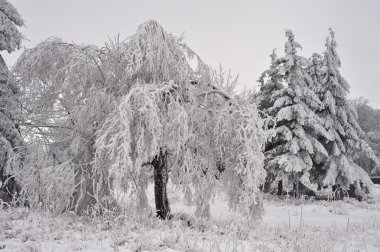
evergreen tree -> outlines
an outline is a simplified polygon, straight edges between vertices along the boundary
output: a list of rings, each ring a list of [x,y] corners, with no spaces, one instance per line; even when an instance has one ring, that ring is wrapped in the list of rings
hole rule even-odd
[[[274,123],[272,126],[272,134],[268,140],[265,151],[265,165],[267,172],[266,190],[271,188],[270,184],[281,182],[280,185],[290,189],[294,184],[298,192],[298,182],[300,181],[305,185],[310,186],[309,173],[313,166],[313,161],[318,155],[327,157],[328,153],[317,137],[330,138],[323,126],[323,121],[313,112],[321,108],[321,102],[312,89],[314,84],[313,80],[306,70],[310,63],[306,58],[297,55],[297,49],[302,48],[294,39],[294,34],[288,29],[285,34],[288,39],[285,46],[285,51],[286,55],[280,58],[272,57],[272,63],[270,69],[264,73],[261,79],[262,84],[258,99],[259,103],[259,108],[263,109],[263,112],[274,118]]]
[[[274,49],[270,56],[271,60],[271,68],[263,72],[260,77],[258,81],[260,84],[260,92],[255,95],[254,100],[258,105],[258,108],[263,112],[267,111],[267,110],[274,105],[275,99],[267,99],[273,92],[284,88],[281,77],[281,72],[277,71],[275,61],[278,57]]]
[[[18,123],[20,120],[19,105],[18,100],[19,90],[14,81],[2,56],[0,54],[0,176],[2,187],[5,188],[10,175],[13,175],[15,167],[20,164],[20,153],[24,144],[20,132]],[[23,25],[23,21],[15,8],[5,0],[0,0],[0,52],[5,50],[10,53],[19,48],[23,37],[16,27]]]
[[[359,188],[367,188],[372,184],[366,172],[353,161],[363,153],[371,159],[376,160],[376,156],[370,146],[363,139],[364,134],[357,121],[357,115],[355,109],[349,101],[347,97],[349,90],[349,84],[342,76],[339,70],[341,63],[336,49],[337,45],[335,39],[334,33],[330,28],[330,35],[326,41],[326,49],[323,61],[324,69],[321,74],[323,80],[322,87],[319,94],[323,103],[323,109],[318,113],[324,122],[324,126],[333,139],[325,145],[329,155],[328,159],[324,163],[324,167],[325,175],[323,181],[323,185],[328,186],[338,185],[347,189],[351,188],[350,194],[357,196]],[[355,184],[356,192],[351,186]]]

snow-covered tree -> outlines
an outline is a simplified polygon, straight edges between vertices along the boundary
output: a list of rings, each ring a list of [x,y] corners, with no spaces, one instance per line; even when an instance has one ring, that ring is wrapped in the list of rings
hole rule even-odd
[[[265,165],[268,175],[265,189],[270,190],[272,185],[276,185],[280,182],[279,189],[281,192],[282,187],[292,190],[294,185],[298,188],[299,181],[307,186],[311,186],[309,181],[310,171],[313,167],[313,160],[321,157],[327,157],[328,153],[319,139],[321,138],[330,139],[329,135],[323,127],[323,122],[315,113],[321,106],[321,102],[318,97],[314,92],[314,83],[307,70],[311,63],[304,57],[297,55],[297,49],[302,48],[294,39],[294,34],[288,29],[285,34],[288,39],[285,46],[285,56],[281,57],[272,54],[272,63],[270,69],[264,72],[261,78],[261,89],[258,95],[259,108],[263,109],[263,112],[273,118],[274,122],[271,126],[272,132],[268,139],[265,151]]]
[[[375,109],[369,104],[369,100],[363,97],[359,97],[361,98],[351,99],[350,102],[352,103],[356,110],[358,115],[358,120],[357,120],[360,126],[364,132],[379,131],[380,129],[380,111],[379,109]]]
[[[169,217],[170,208],[166,192],[168,177],[172,173],[173,182],[183,186],[189,196],[195,198],[198,217],[208,217],[210,199],[218,183],[226,182],[231,207],[240,208],[253,217],[259,211],[258,188],[264,179],[262,145],[265,139],[261,120],[258,116],[255,106],[233,96],[217,87],[232,87],[234,80],[227,77],[225,83],[220,75],[214,74],[182,40],[168,33],[155,21],[149,21],[139,26],[137,33],[122,42],[116,41],[110,42],[103,48],[65,43],[57,39],[50,39],[23,53],[16,66],[24,93],[25,111],[31,111],[25,124],[34,129],[30,139],[41,138],[49,145],[49,151],[53,145],[59,151],[51,151],[57,158],[57,168],[72,167],[76,174],[76,188],[73,192],[76,213],[81,213],[91,207],[113,203],[114,193],[122,191],[130,196],[130,202],[140,209],[146,209],[147,203],[145,192],[149,179],[149,174],[153,172],[157,215],[163,218]],[[189,62],[193,58],[197,64],[196,69],[192,68]]]
[[[96,143],[98,157],[107,156],[111,159],[108,166],[103,164],[98,168],[107,169],[113,177],[114,186],[120,188],[133,188],[136,180],[146,181],[144,165],[150,165],[154,167],[156,207],[157,213],[161,218],[166,218],[170,210],[166,194],[166,186],[169,171],[171,171],[174,183],[181,185],[186,192],[194,197],[197,206],[196,215],[202,217],[209,217],[209,202],[218,183],[225,182],[229,197],[231,207],[235,208],[239,205],[248,215],[255,216],[258,204],[258,187],[265,177],[261,148],[264,140],[262,126],[255,107],[242,100],[234,98],[216,86],[232,86],[228,83],[223,83],[221,75],[213,75],[209,68],[189,49],[177,39],[168,34],[154,22],[143,25],[131,40],[131,51],[136,46],[143,47],[145,40],[153,41],[148,45],[146,67],[154,71],[140,72],[140,80],[121,101],[117,110],[111,114],[100,131]],[[142,181],[136,191],[137,203],[140,207],[146,205],[145,188]],[[197,60],[197,69],[193,70],[187,60],[193,57]],[[158,61],[161,68],[156,71]],[[221,168],[225,171],[220,176]]]
[[[23,36],[18,30],[17,26],[22,27],[24,24],[24,22],[17,10],[6,0],[0,0],[0,20],[1,24],[0,29],[0,51],[6,50],[10,53],[20,48],[21,43]]]
[[[10,175],[14,175],[14,169],[21,164],[23,144],[24,146],[23,140],[21,136],[18,122],[20,121],[19,102],[18,103],[19,90],[6,64],[1,55],[0,56],[0,180],[3,187],[5,187],[7,179]],[[5,50],[10,53],[19,48],[23,37],[16,27],[23,25],[23,21],[15,8],[6,0],[0,0],[0,52]]]
[[[329,156],[324,165],[324,169],[326,173],[322,184],[331,186],[337,184],[348,189],[352,185],[360,184],[357,189],[369,187],[372,183],[369,178],[367,173],[353,161],[362,154],[376,161],[376,157],[370,146],[363,139],[364,134],[360,126],[357,121],[357,115],[355,109],[349,101],[347,97],[349,90],[349,85],[340,72],[341,62],[337,53],[334,33],[330,28],[330,35],[326,41],[326,50],[324,54],[324,63],[325,69],[322,73],[323,79],[322,88],[319,93],[323,104],[323,109],[318,113],[324,122],[324,126],[333,139],[326,146]]]
[[[17,158],[17,153],[20,153],[23,143],[19,128],[18,122],[20,121],[20,117],[18,100],[19,90],[12,79],[12,77],[2,57],[0,55],[0,158],[0,176],[11,173],[12,167]]]
[[[374,151],[378,161],[380,157],[380,110],[372,108],[369,104],[369,100],[362,97],[351,101],[356,109],[358,116],[358,122],[360,126],[365,133],[365,140],[371,147]],[[376,175],[380,175],[380,164],[369,158],[363,155],[354,161],[364,169],[370,174]]]
[[[112,98],[99,91],[107,88],[103,76],[99,58],[100,50],[93,46],[85,46],[66,43],[54,37],[39,44],[35,47],[24,51],[15,66],[14,71],[18,76],[23,95],[21,100],[25,119],[24,123],[26,136],[33,145],[41,147],[47,152],[51,153],[54,161],[48,165],[55,164],[57,169],[68,171],[71,169],[61,167],[72,167],[71,172],[76,174],[75,188],[53,188],[67,190],[66,195],[73,195],[73,208],[78,213],[82,213],[90,203],[96,203],[93,198],[92,185],[88,183],[92,175],[91,170],[94,150],[92,148],[97,127],[96,122],[101,119],[101,115],[108,113],[110,108],[107,101],[112,105]],[[44,170],[44,164],[32,164],[28,167],[35,167],[39,170]],[[45,199],[41,198],[42,202],[33,202],[45,204]],[[66,176],[72,177],[71,173]]]
[[[278,63],[275,62],[278,57],[274,49],[270,56],[271,60],[271,67],[267,70],[262,73],[258,81],[260,85],[260,90],[255,96],[255,101],[258,105],[258,107],[262,112],[266,112],[270,107],[274,106],[275,99],[271,99],[269,98],[272,94],[274,92],[284,88],[282,73],[276,69]]]

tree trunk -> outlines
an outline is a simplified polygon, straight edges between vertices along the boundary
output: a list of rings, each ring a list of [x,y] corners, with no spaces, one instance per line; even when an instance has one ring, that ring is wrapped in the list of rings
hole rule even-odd
[[[273,174],[269,173],[268,173],[266,178],[265,181],[263,188],[263,191],[266,193],[272,193],[273,189],[272,186],[274,179],[275,181],[275,176]]]
[[[73,194],[72,204],[72,210],[74,210],[76,214],[81,215],[95,210],[99,212],[96,213],[101,213],[104,207],[108,209],[117,206],[110,195],[110,190],[108,186],[107,176],[101,176],[100,174],[95,172],[93,165],[95,150],[94,145],[95,141],[94,136],[91,140],[83,139],[83,146],[81,151],[77,155],[75,162],[77,165],[75,169],[75,190]],[[101,207],[96,209],[95,207]]]
[[[300,182],[299,183],[300,177],[298,174],[293,173],[292,175],[293,185],[293,191],[292,193],[294,198],[300,198],[300,190],[299,186]]]
[[[92,169],[92,161],[94,154],[94,149],[93,145],[94,141],[92,140],[83,139],[83,146],[81,146],[81,151],[77,155],[74,161],[76,165],[75,170],[75,190],[73,196],[72,207],[76,214],[81,215],[91,210],[91,209],[96,203],[95,197],[93,197],[94,193],[92,179],[93,172]]]
[[[167,161],[167,153],[162,151],[161,148],[159,154],[153,159],[152,164],[154,168],[155,197],[156,213],[158,217],[162,219],[166,219],[170,217],[170,208],[167,195],[168,172]]]
[[[283,182],[281,179],[278,183],[278,189],[277,194],[278,196],[282,196],[283,192]]]

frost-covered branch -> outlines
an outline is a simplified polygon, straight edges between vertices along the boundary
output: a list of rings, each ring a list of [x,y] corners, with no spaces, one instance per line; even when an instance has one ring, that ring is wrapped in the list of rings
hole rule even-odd
[[[65,126],[57,125],[40,125],[28,123],[19,123],[20,126],[30,127],[37,128],[59,128],[68,129],[72,130],[74,128]]]
[[[224,97],[225,99],[229,101],[233,101],[233,98],[225,92],[222,91],[217,89],[213,89],[206,92],[200,93],[197,95],[205,95],[214,94],[218,94]]]

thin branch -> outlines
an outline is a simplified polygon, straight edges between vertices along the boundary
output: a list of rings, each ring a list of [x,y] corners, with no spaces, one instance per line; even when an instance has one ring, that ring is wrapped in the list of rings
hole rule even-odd
[[[94,57],[91,57],[95,64],[102,77],[103,82],[103,86],[105,85],[106,81],[106,79],[104,73],[98,63]],[[89,55],[88,57],[90,57]]]
[[[220,95],[224,97],[225,99],[229,101],[233,101],[234,100],[231,96],[224,92],[220,90],[216,89],[213,89],[206,92],[200,93],[197,95],[207,95],[215,93]]]
[[[61,128],[73,130],[74,129],[66,126],[52,125],[39,125],[28,123],[21,123],[18,125],[27,127],[42,128]]]
[[[145,167],[143,166],[148,166],[153,165],[149,162],[145,163],[144,163],[140,166]]]

